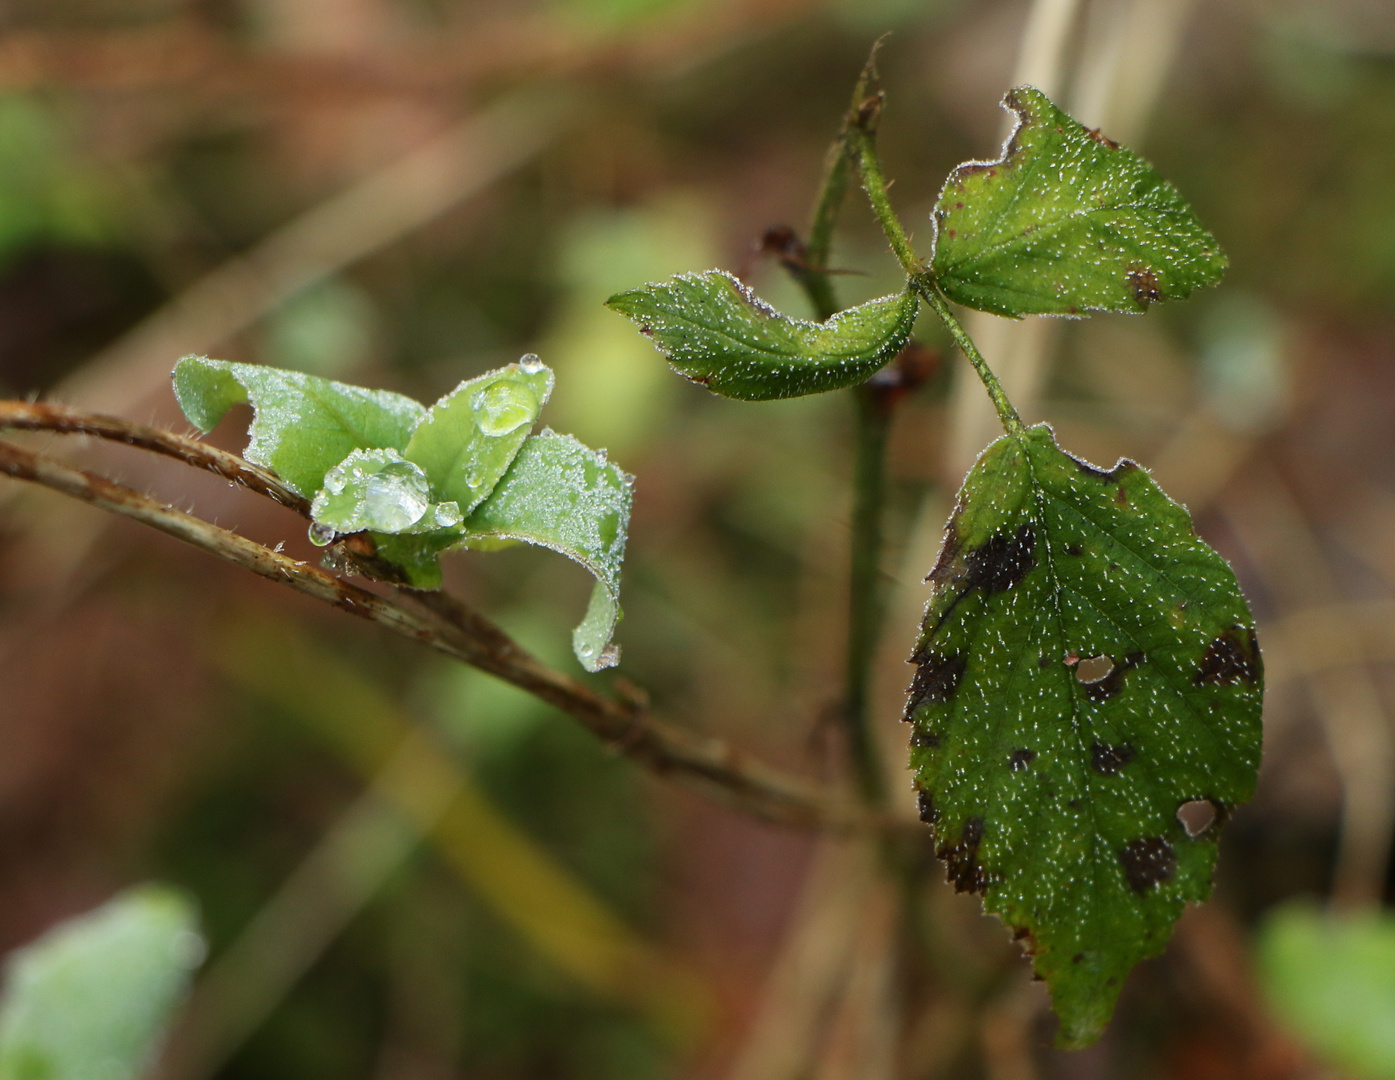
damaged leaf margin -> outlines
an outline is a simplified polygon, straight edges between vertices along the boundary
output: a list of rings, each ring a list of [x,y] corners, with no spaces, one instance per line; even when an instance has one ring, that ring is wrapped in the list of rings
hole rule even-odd
[[[1146,471],[1128,460],[1103,471],[1059,451],[1048,427],[1040,424],[1019,436],[1005,435],[986,449],[966,479],[934,570],[906,713],[922,818],[934,826],[938,852],[956,889],[983,893],[985,909],[999,914],[1032,955],[1035,973],[1047,982],[1061,1023],[1057,1045],[1076,1048],[1094,1042],[1111,1016],[1123,979],[1136,962],[1161,952],[1184,905],[1208,895],[1220,828],[1232,808],[1252,796],[1259,758],[1262,670],[1252,619],[1228,564],[1194,534],[1188,512],[1165,496]],[[1195,831],[1178,811],[1199,801],[1211,803],[1213,822]],[[1081,662],[1109,657],[1104,673],[1082,679]]]

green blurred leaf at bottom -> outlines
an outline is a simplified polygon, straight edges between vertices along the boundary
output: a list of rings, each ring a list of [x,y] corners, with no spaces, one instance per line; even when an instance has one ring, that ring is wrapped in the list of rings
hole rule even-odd
[[[986,909],[1000,915],[1031,953],[1036,974],[1047,982],[1060,1023],[1057,1045],[1074,1048],[1092,1043],[1106,1026],[1125,977],[1138,961],[1161,952],[1185,904],[1208,896],[1221,824],[1232,807],[1252,797],[1260,754],[1262,670],[1250,614],[1229,565],[1196,535],[1186,510],[1166,497],[1146,471],[1128,460],[1102,471],[1059,450],[1047,426],[1003,436],[984,451],[964,482],[935,568],[905,718],[914,724],[911,746],[922,819],[934,825],[937,851],[958,891],[982,892]],[[1210,822],[1188,816],[1193,810],[1209,810]]]
[[[589,449],[571,436],[546,431],[525,441],[509,469],[487,500],[466,521],[467,543],[518,540],[558,551],[586,567],[598,579],[585,616],[573,635],[574,652],[586,670],[594,672],[618,663],[618,649],[609,643],[620,614],[618,594],[634,480],[606,459],[605,454]]]
[[[1395,914],[1384,912],[1324,913],[1307,904],[1295,903],[1271,912],[1260,927],[1256,949],[1265,996],[1292,1032],[1324,1058],[1362,1080],[1395,1080]]]
[[[138,1080],[152,1061],[173,1010],[184,997],[191,974],[201,960],[204,949],[191,903],[177,892],[153,885],[129,890],[92,913],[65,922],[9,957],[0,1009],[0,1080]]]

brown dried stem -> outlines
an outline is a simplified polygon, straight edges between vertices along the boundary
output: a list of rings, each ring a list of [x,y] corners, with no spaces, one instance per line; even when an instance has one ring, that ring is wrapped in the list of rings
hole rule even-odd
[[[863,810],[836,791],[778,771],[722,740],[694,733],[654,718],[638,691],[622,700],[602,696],[577,680],[546,666],[485,618],[445,593],[400,589],[432,614],[425,617],[400,603],[343,580],[328,571],[294,559],[112,481],[6,442],[0,442],[0,473],[41,485],[159,530],[236,565],[380,625],[393,632],[501,678],[565,712],[618,751],[663,775],[670,775],[756,817],[776,823],[832,830],[901,829],[906,823]],[[0,402],[0,425],[91,434],[162,453],[215,472],[283,503],[284,490],[274,478],[237,457],[188,439],[127,422],[52,407]]]

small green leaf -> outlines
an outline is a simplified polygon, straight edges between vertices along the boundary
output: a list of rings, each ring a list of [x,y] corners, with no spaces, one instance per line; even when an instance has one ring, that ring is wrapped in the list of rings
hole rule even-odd
[[[1166,497],[1143,468],[1124,460],[1107,473],[1061,452],[1045,424],[995,441],[966,477],[935,568],[905,717],[914,724],[911,753],[923,819],[934,824],[938,851],[957,889],[984,893],[984,904],[1023,937],[1062,1021],[1057,1043],[1070,1047],[1092,1043],[1106,1025],[1125,976],[1137,961],[1161,952],[1185,903],[1208,895],[1221,823],[1234,806],[1252,796],[1260,753],[1262,669],[1251,616],[1226,561],[1196,536],[1186,510]]]
[[[553,373],[531,354],[521,361],[465,382],[435,404],[415,432],[405,450],[405,458],[422,466],[438,498],[455,501],[466,515],[489,495],[528,436],[553,387]]]
[[[584,668],[593,672],[618,663],[618,647],[609,644],[620,613],[618,602],[619,583],[631,503],[633,478],[572,437],[546,431],[527,440],[493,493],[467,520],[467,543],[519,540],[558,551],[586,567],[598,580],[584,620],[573,633],[573,648]]]
[[[426,475],[418,465],[391,449],[355,450],[325,475],[324,484],[312,502],[311,514],[315,524],[311,529],[311,540],[322,546],[332,542],[336,536],[365,530],[394,535],[427,533],[459,526],[464,517],[454,501],[434,502],[432,488]]]
[[[173,372],[174,391],[185,416],[202,431],[210,431],[233,405],[249,401],[255,411],[245,457],[276,472],[292,489],[309,498],[322,487],[325,474],[356,449],[404,449],[427,410],[418,402],[395,393],[352,386],[293,371],[191,356],[180,359]]]
[[[169,1018],[186,993],[188,983],[204,952],[192,906],[182,895],[163,888],[148,886],[129,890],[92,913],[67,921],[9,957],[0,1009],[0,1080],[136,1080],[146,1074]]]
[[[1034,87],[1012,89],[1002,101],[1019,119],[999,161],[965,163],[952,171],[935,209],[936,240],[932,266],[940,286],[955,302],[1013,318],[1028,314],[1080,315],[1092,310],[1141,313],[1153,301],[1186,297],[1196,288],[1217,283],[1228,263],[1218,244],[1175,189],[1141,157],[1070,118]]]
[[[1388,912],[1337,913],[1320,911],[1307,904],[1294,903],[1270,913],[1261,926],[1257,943],[1258,966],[1266,995],[1286,1025],[1319,1054],[1352,1076],[1374,1080],[1395,1080],[1395,916]]]
[[[764,303],[731,274],[716,270],[683,275],[612,296],[606,305],[631,319],[656,345],[680,374],[720,395],[745,400],[772,400],[834,390],[860,383],[895,357],[909,338],[918,310],[918,298],[910,291],[877,299],[840,313],[823,323],[789,318]]]

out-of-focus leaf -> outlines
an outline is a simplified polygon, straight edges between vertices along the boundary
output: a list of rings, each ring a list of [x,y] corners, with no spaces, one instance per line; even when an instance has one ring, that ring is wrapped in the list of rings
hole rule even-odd
[[[466,515],[488,496],[526,440],[553,387],[553,373],[535,356],[527,355],[521,361],[461,383],[455,391],[438,401],[415,431],[405,451],[406,458],[422,467],[438,499],[454,501]]]
[[[519,540],[555,550],[582,564],[598,579],[585,618],[573,633],[573,648],[584,668],[593,672],[618,663],[619,649],[609,643],[620,614],[618,592],[632,496],[633,479],[607,460],[604,453],[590,450],[572,437],[546,431],[527,440],[491,496],[466,520],[467,543],[475,538]]]
[[[367,530],[390,534],[419,534],[457,527],[464,517],[454,501],[434,501],[431,483],[418,465],[391,449],[356,450],[324,476],[324,485],[313,499],[311,511],[315,524],[311,531],[311,540],[322,545],[330,543],[337,535]]]
[[[631,319],[682,375],[723,396],[747,400],[771,400],[833,390],[861,383],[896,356],[909,338],[918,309],[918,298],[909,291],[877,299],[840,313],[823,323],[791,318],[768,306],[728,273],[714,270],[680,275],[665,282],[650,284],[610,297],[608,306]]]
[[[1002,101],[1019,119],[999,161],[963,163],[950,174],[935,209],[936,241],[932,267],[940,286],[952,299],[967,306],[1014,317],[1030,314],[1080,315],[1092,310],[1142,312],[1151,302],[1188,296],[1195,288],[1216,283],[1228,264],[1215,239],[1201,224],[1178,192],[1138,155],[1070,118],[1034,87],[1012,89]]]
[[[1083,1047],[1097,1038],[1111,1015],[1122,982],[1135,963],[1162,950],[1185,903],[1208,895],[1221,821],[1253,792],[1260,752],[1262,669],[1251,616],[1228,564],[1196,535],[1186,510],[1169,499],[1143,469],[1126,460],[1105,472],[1061,452],[1045,424],[992,443],[965,480],[931,579],[933,589],[913,662],[918,665],[906,710],[923,819],[934,824],[938,850],[957,889],[984,893],[984,904],[1024,938],[1061,1021],[1058,1044]],[[1178,809],[1193,802],[1214,817],[1209,827],[1185,825]]]
[[[171,1013],[184,996],[191,973],[203,957],[193,906],[181,895],[165,888],[146,886],[127,891],[90,914],[63,923],[9,958],[0,1010],[0,1080],[138,1080],[151,1061]]]
[[[1290,1029],[1315,1051],[1353,1076],[1373,1080],[1395,1080],[1395,917],[1389,911],[1345,914],[1325,913],[1299,902],[1270,913],[1261,927],[1256,947],[1265,994]]]
[[[356,449],[405,449],[414,429],[426,415],[426,408],[410,398],[387,391],[366,389],[292,371],[191,356],[180,359],[173,372],[174,390],[184,415],[202,431],[210,431],[233,405],[249,401],[255,411],[245,457],[274,471],[294,490],[310,498],[322,485],[326,474]]]

